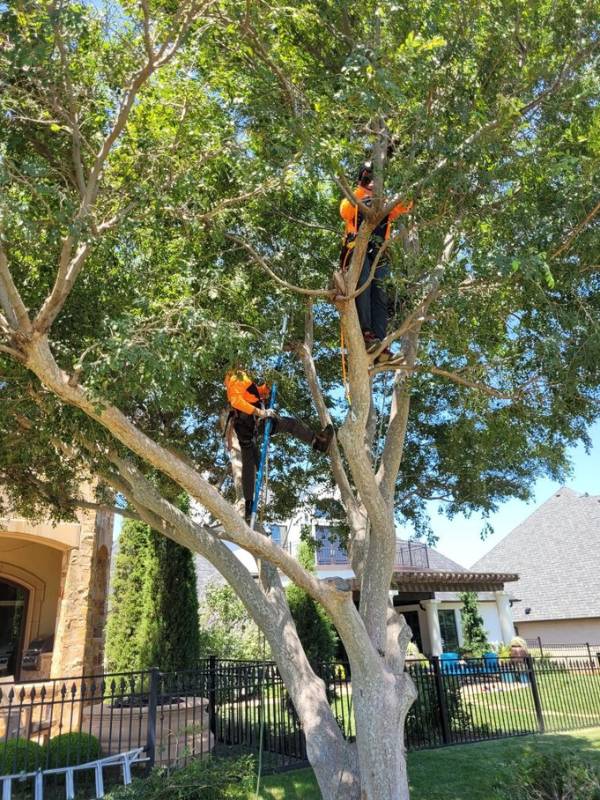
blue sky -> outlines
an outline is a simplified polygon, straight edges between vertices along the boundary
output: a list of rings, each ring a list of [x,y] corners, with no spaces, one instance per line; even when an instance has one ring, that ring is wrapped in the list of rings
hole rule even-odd
[[[535,487],[535,499],[528,503],[516,500],[507,501],[490,520],[495,532],[482,541],[480,535],[485,521],[477,514],[468,519],[458,516],[451,520],[437,514],[438,503],[432,504],[432,527],[438,539],[436,549],[464,566],[469,567],[493,547],[516,526],[530,514],[561,485],[548,479],[539,479]],[[572,474],[564,483],[573,490],[582,493],[586,492],[592,495],[600,495],[600,422],[596,422],[590,430],[592,449],[588,455],[582,445],[572,448],[569,452],[572,463]]]

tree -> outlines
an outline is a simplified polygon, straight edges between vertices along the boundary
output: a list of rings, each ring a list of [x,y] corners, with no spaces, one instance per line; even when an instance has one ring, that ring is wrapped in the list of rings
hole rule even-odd
[[[538,475],[564,476],[568,445],[587,438],[587,427],[598,414],[599,356],[598,313],[598,75],[597,0],[499,4],[368,2],[354,7],[314,0],[295,6],[184,0],[176,5],[148,2],[122,4],[116,14],[81,4],[10,4],[0,20],[0,115],[0,359],[0,465],[10,502],[32,517],[48,506],[56,518],[68,518],[82,501],[76,486],[89,473],[103,482],[96,505],[112,505],[111,490],[130,515],[210,560],[230,584],[268,641],[305,731],[308,755],[325,799],[399,800],[409,797],[401,730],[416,691],[403,669],[408,630],[389,602],[397,524],[428,530],[426,501],[437,498],[449,513],[491,512],[507,497],[527,498]],[[320,580],[269,538],[249,529],[237,512],[216,420],[222,401],[222,374],[229,362],[266,363],[284,306],[293,318],[281,396],[291,412],[336,422],[337,435],[328,460],[303,452],[290,443],[279,443],[272,458],[273,515],[289,514],[300,500],[331,493],[343,522],[361,599],[357,608],[348,582]],[[364,347],[353,298],[369,235],[394,201],[406,197],[416,199],[415,214],[388,247],[399,300],[387,340],[400,352],[393,365],[375,365]],[[311,596],[329,615],[348,654],[352,672],[356,741],[345,742],[295,629],[278,571]],[[339,243],[337,207],[367,146],[375,163],[375,202],[366,212],[347,273],[335,271]],[[225,542],[233,543],[258,558],[261,579],[257,583]],[[349,404],[340,396],[339,325],[347,351]],[[205,511],[201,517],[181,511],[171,499],[184,489]]]
[[[230,586],[214,584],[207,586],[205,597],[200,610],[201,636],[201,648],[203,656],[214,655],[224,659],[261,660],[270,658],[270,649],[243,604]]]
[[[193,558],[189,550],[153,531],[144,523],[128,520],[124,523],[120,538],[120,548],[116,561],[107,631],[107,654],[108,668],[113,671],[144,670],[154,666],[166,671],[195,668],[199,655],[198,605]]]
[[[142,668],[140,657],[140,638],[139,634],[143,616],[142,600],[147,572],[146,568],[148,539],[147,526],[130,520],[124,522],[119,541],[119,549],[115,562],[111,588],[110,609],[107,620],[106,639],[106,656],[107,666],[110,671],[138,670]],[[144,664],[146,668],[155,664]]]
[[[286,589],[286,596],[299,638],[311,666],[318,672],[322,665],[333,661],[336,655],[338,637],[330,619],[322,607],[305,591],[291,583]],[[315,564],[314,554],[306,542],[301,542],[298,552],[298,560],[301,565],[314,574]]]
[[[472,592],[461,593],[459,597],[462,604],[461,611],[461,620],[463,635],[463,650],[469,655],[473,657],[479,658],[488,650],[487,635],[481,615],[479,614],[477,593]]]

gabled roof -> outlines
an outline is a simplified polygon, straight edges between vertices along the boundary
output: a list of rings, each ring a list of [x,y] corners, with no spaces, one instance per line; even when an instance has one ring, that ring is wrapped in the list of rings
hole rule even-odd
[[[440,552],[433,548],[428,546],[427,549],[429,564],[430,569],[439,571],[456,572],[467,572],[466,568],[444,555]]]
[[[521,601],[513,606],[513,615],[516,622],[600,617],[600,496],[581,495],[565,487],[561,487],[547,500],[472,567],[472,571],[503,571],[519,573],[520,579],[512,590]],[[528,607],[531,613],[524,613]]]

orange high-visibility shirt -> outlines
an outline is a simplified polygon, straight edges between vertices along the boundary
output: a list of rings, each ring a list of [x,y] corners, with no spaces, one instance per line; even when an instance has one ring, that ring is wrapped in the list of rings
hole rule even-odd
[[[359,210],[359,206],[350,202],[347,198],[343,198],[340,204],[340,215],[345,222],[345,234],[357,234],[360,225]],[[412,201],[398,203],[388,215],[386,229],[384,238],[387,240],[390,236],[391,224],[398,216],[410,212],[414,206]],[[363,186],[357,186],[353,193],[358,200],[363,200],[372,196],[372,191]]]
[[[254,414],[255,409],[259,406],[260,402],[267,399],[270,391],[266,383],[259,386],[243,371],[226,373],[224,384],[226,388],[228,401],[233,408],[247,414]]]

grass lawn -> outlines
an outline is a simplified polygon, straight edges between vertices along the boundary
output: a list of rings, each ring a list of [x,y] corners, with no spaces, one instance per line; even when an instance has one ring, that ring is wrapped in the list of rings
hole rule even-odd
[[[507,800],[497,789],[502,786],[516,761],[533,749],[555,752],[570,750],[590,758],[600,764],[600,727],[561,734],[548,734],[544,736],[531,736],[410,753],[408,759],[411,790],[411,800]],[[262,800],[321,800],[311,769],[306,769],[264,777],[262,782],[261,795]]]
[[[467,712],[471,722],[471,727],[483,729],[487,735],[523,734],[537,732],[538,725],[530,683],[506,683],[495,677],[476,676],[459,682],[463,710]],[[577,729],[595,723],[600,717],[600,671],[567,669],[559,664],[540,665],[537,674],[537,683],[547,732]],[[268,729],[272,727],[274,736],[283,724],[290,732],[297,731],[297,721],[290,716],[280,686],[267,690],[262,704]],[[260,718],[260,701],[256,699],[241,703],[225,702],[219,712],[224,729],[230,724],[247,729],[255,726],[257,737]],[[332,700],[332,709],[347,735],[355,735],[355,724],[352,703],[352,686],[349,682],[341,691],[338,687]],[[416,684],[422,690],[430,685],[430,678],[423,674]],[[460,728],[465,722],[456,719],[455,733],[460,742]],[[472,738],[471,733],[464,738]]]
[[[551,671],[538,675],[537,682],[547,731],[574,729],[595,722],[600,714],[600,673],[580,674],[569,672]],[[463,688],[463,703],[475,725],[484,725],[492,731],[528,732],[537,730],[535,709],[529,684],[499,684],[495,683],[484,693],[475,691],[475,687],[467,684]]]

